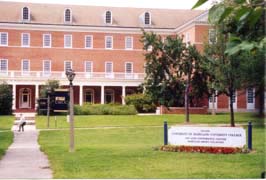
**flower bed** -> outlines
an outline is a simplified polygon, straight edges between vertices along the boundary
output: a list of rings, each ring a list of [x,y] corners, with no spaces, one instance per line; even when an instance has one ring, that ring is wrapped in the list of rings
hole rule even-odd
[[[160,149],[161,151],[176,152],[191,152],[206,153],[223,154],[231,154],[238,153],[247,152],[246,150],[242,148],[224,147],[212,147],[194,146],[179,146],[167,145],[163,145],[165,146],[161,146]]]

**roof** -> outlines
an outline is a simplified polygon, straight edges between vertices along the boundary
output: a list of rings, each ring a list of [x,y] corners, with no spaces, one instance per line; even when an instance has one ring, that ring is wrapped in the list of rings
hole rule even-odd
[[[6,22],[11,23],[24,23],[21,21],[22,9],[24,7],[28,7],[30,10],[30,15],[31,21],[28,23],[35,24],[65,25],[64,20],[64,13],[65,9],[70,8],[72,12],[72,23],[67,25],[76,26],[103,26],[126,27],[143,27],[143,22],[142,24],[141,18],[145,12],[149,12],[151,15],[151,20],[152,20],[150,28],[176,28],[190,20],[195,18],[205,11],[199,10],[191,10],[169,9],[156,9],[140,8],[118,7],[89,6],[83,5],[40,4],[38,3],[14,2],[3,2],[3,0],[0,4],[0,10],[1,14],[0,19],[0,23]],[[112,25],[106,25],[104,22],[104,15],[106,11],[112,11],[113,23]]]

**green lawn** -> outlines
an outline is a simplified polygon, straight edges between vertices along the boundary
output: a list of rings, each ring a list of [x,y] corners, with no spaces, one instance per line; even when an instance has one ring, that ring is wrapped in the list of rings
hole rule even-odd
[[[89,116],[75,116],[75,127],[79,128],[80,127],[86,127],[119,126],[162,126],[165,119],[170,125],[172,124],[183,123],[185,119],[185,115],[169,115],[155,116],[157,115],[145,116],[131,115],[127,116],[123,115],[114,116],[108,115],[91,115]],[[229,118],[229,114],[219,114],[215,116],[209,115],[191,115],[190,117],[191,123],[206,123],[215,124],[219,123],[226,124],[230,124]],[[237,123],[246,123],[251,120],[253,122],[259,123],[263,123],[263,119],[259,118],[254,115],[250,113],[236,113],[235,118]],[[70,124],[66,122],[66,116],[56,116],[57,128],[68,128]],[[47,128],[47,116],[38,116],[36,119],[36,124],[39,129]],[[55,117],[51,115],[50,120],[50,128],[55,128]]]
[[[162,126],[163,119],[167,119],[171,124],[178,123],[183,123],[184,116],[170,115],[166,116],[76,116],[75,123],[77,127],[82,127],[125,126],[121,128],[110,129],[106,128],[92,129],[75,129],[76,150],[73,154],[68,152],[69,138],[69,130],[43,130],[40,132],[39,141],[42,150],[47,154],[50,161],[53,172],[54,178],[259,178],[261,173],[265,168],[265,126],[254,126],[253,131],[253,147],[255,151],[249,154],[241,154],[221,155],[193,153],[178,153],[157,151],[153,148],[163,144],[163,128],[155,126]],[[228,115],[206,116],[195,115],[191,118],[193,123],[204,123],[209,122],[216,123],[228,123],[229,116]],[[251,114],[237,114],[237,122],[245,123],[249,120],[257,121],[263,121],[263,119],[254,118]],[[68,127],[68,125],[63,117],[58,118],[58,128]],[[46,124],[45,117],[38,117],[38,127],[46,128]]]
[[[13,124],[14,118],[14,116],[0,116],[0,160],[4,154],[6,150],[13,141],[13,133],[11,132],[11,128]]]

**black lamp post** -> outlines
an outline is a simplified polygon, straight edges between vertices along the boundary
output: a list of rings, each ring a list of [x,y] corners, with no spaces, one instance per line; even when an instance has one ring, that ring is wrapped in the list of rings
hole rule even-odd
[[[75,73],[72,69],[70,69],[66,71],[66,75],[70,83],[69,85],[70,87],[69,86],[70,96],[69,108],[70,118],[70,143],[69,150],[70,152],[74,152],[74,118],[73,101],[73,85],[72,81],[73,81],[76,74]]]
[[[51,91],[51,87],[47,86],[49,87],[46,88],[48,97],[47,100],[47,128],[49,128],[50,120],[50,99]]]

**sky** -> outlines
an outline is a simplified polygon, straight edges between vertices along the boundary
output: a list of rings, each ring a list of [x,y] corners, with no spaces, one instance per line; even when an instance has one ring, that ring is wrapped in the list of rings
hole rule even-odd
[[[191,9],[191,7],[198,1],[196,0],[0,0],[1,1],[7,1],[26,2],[45,3],[66,4],[87,5],[105,6],[124,7],[129,7],[150,8],[157,8],[178,9]],[[200,9],[205,10],[209,8],[211,4],[211,0],[210,2],[206,3],[198,9]]]

